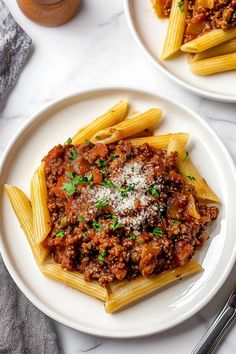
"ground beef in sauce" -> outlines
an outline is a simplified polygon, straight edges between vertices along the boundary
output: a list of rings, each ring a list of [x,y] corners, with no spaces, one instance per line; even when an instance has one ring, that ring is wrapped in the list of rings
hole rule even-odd
[[[115,280],[132,279],[141,275],[147,276],[180,266],[187,262],[197,249],[201,248],[207,237],[206,226],[217,217],[218,209],[214,206],[202,205],[195,197],[195,202],[200,218],[196,220],[187,213],[189,199],[195,196],[194,189],[179,173],[175,163],[177,152],[168,157],[165,150],[154,149],[147,144],[134,148],[129,142],[123,141],[111,145],[98,144],[94,145],[89,142],[78,145],[59,145],[53,148],[44,159],[48,194],[47,202],[51,218],[52,228],[50,233],[44,242],[45,246],[49,248],[54,260],[69,270],[78,270],[83,273],[86,281],[97,279],[102,287]]]
[[[217,29],[222,28],[223,30],[227,30],[236,26],[236,0],[188,0],[188,9],[186,22],[186,26],[183,43],[185,43],[213,29]],[[166,17],[170,16],[170,12],[172,1],[168,0],[158,0],[155,6],[159,6],[161,9],[161,13]],[[183,2],[180,0],[178,4],[180,12],[183,5]]]

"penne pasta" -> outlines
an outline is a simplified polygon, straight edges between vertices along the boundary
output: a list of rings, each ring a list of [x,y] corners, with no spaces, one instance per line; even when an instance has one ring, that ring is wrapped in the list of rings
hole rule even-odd
[[[171,137],[174,136],[176,136],[183,145],[185,147],[188,141],[189,135],[188,133],[174,133],[172,134],[167,134],[155,136],[148,137],[142,138],[144,137],[138,138],[129,138],[128,141],[129,141],[135,146],[139,146],[145,143],[147,143],[154,148],[159,149],[163,149],[167,148]]]
[[[228,41],[234,38],[236,38],[236,28],[231,28],[233,29],[226,30],[226,31],[222,29],[215,29],[204,34],[198,37],[193,40],[188,42],[181,46],[181,50],[184,52],[197,53],[202,52],[216,46],[220,44]]]
[[[106,301],[108,297],[108,292],[106,288],[99,285],[97,281],[86,282],[83,275],[77,271],[69,271],[62,268],[60,264],[55,263],[51,260],[49,260],[40,267],[41,272],[46,276],[54,280],[56,280],[76,289],[86,294],[94,297],[102,301]]]
[[[216,57],[222,55],[229,54],[235,52],[236,52],[236,38],[221,44],[215,47],[211,48],[207,50],[194,55],[192,61],[193,62],[210,58]]]
[[[105,308],[106,312],[111,313],[115,312],[132,303],[139,299],[144,297],[173,282],[181,279],[198,272],[202,270],[202,266],[193,260],[191,260],[181,267],[177,268],[173,270],[163,272],[153,277],[147,278],[141,277],[131,281],[126,281],[118,283],[111,285],[111,293],[108,299],[105,304]]]
[[[128,107],[128,101],[126,100],[122,100],[111,108],[101,116],[96,119],[92,122],[81,129],[73,136],[72,140],[72,144],[79,144],[83,143],[86,139],[90,139],[96,132],[100,130],[105,129],[118,123],[124,120],[127,113]]]
[[[175,137],[171,137],[168,147],[167,154],[177,151],[178,152],[178,156],[176,160],[177,166],[180,172],[186,181],[195,187],[196,195],[198,198],[212,202],[218,203],[219,199],[209,186],[204,178],[200,174],[196,168],[193,164],[189,156],[181,142]]]
[[[190,63],[190,68],[193,73],[198,75],[202,75],[205,76],[228,71],[235,70],[236,68],[236,52],[219,56],[202,60],[197,61]]]
[[[174,56],[180,49],[182,44],[185,27],[185,22],[187,14],[188,0],[173,0],[172,2],[168,28],[166,36],[163,50],[162,55],[162,59],[165,60],[170,58]]]
[[[30,188],[31,199],[33,215],[33,226],[36,243],[41,243],[47,236],[50,231],[51,227],[50,217],[47,205],[47,188],[45,178],[44,164],[43,162],[36,171],[31,179]]]
[[[144,130],[144,129],[152,127],[156,125],[160,122],[163,111],[160,109],[151,109],[134,117],[126,120],[118,124],[103,130],[97,131],[90,140],[94,143],[102,143],[109,144],[133,135],[138,133]]]
[[[41,245],[36,244],[35,242],[33,228],[33,220],[32,209],[30,201],[26,195],[18,187],[9,185],[5,185],[4,188],[6,192],[14,211],[23,230],[26,236],[31,248],[36,261],[38,265],[42,264],[46,258],[48,254],[48,250]]]

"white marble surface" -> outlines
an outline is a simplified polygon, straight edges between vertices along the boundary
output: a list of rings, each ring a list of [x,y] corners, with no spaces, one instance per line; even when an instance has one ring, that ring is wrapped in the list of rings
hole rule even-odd
[[[155,68],[151,64],[137,46],[130,34],[123,11],[123,0],[85,0],[79,14],[68,24],[54,29],[41,27],[31,22],[20,12],[15,0],[5,0],[16,20],[28,33],[32,38],[34,45],[33,52],[16,85],[7,99],[0,104],[0,156],[9,141],[27,119],[51,101],[63,95],[85,88],[108,85],[128,85],[141,88],[157,90],[184,103],[199,113],[215,130],[225,143],[236,161],[236,104],[229,104],[219,103],[192,95],[171,81]],[[230,277],[214,299],[199,313],[184,323],[169,331],[146,338],[129,340],[117,340],[98,338],[78,332],[56,323],[62,348],[65,354],[83,353],[87,352],[107,354],[128,352],[132,354],[146,353],[189,354],[200,337],[223,304],[231,288],[235,283],[235,267]],[[236,327],[231,330],[220,349],[219,353],[236,354]]]

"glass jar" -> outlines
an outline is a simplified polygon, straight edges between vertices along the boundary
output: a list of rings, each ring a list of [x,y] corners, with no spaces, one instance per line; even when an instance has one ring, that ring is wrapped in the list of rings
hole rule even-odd
[[[18,5],[25,15],[33,21],[42,25],[49,26],[57,26],[62,24],[70,20],[77,12],[79,8],[80,4],[80,0],[17,0]]]

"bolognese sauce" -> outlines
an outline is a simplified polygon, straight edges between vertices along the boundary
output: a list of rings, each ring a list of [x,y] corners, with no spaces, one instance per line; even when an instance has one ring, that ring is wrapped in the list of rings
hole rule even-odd
[[[220,29],[227,30],[231,28],[236,27],[236,0],[189,0],[188,3],[186,25],[183,42],[185,43],[192,40],[201,35],[213,29]],[[169,17],[171,8],[172,0],[153,0],[154,7],[159,17]],[[178,0],[178,7],[180,12],[183,12],[184,8],[184,0]]]
[[[176,163],[177,153],[173,153],[168,157],[165,149],[155,149],[146,144],[135,148],[129,141],[123,141],[107,145],[100,143],[94,145],[88,141],[79,145],[72,145],[69,139],[67,144],[55,146],[44,159],[48,197],[47,201],[52,227],[50,233],[44,242],[44,246],[48,248],[54,260],[69,270],[78,270],[83,274],[86,281],[97,279],[100,285],[105,286],[115,280],[132,279],[141,276],[148,276],[183,265],[191,258],[196,250],[201,248],[208,237],[206,229],[207,225],[217,217],[218,211],[216,207],[203,204],[196,198],[194,188],[191,184],[186,182],[179,172]],[[195,219],[191,214],[191,206],[193,202],[199,216]]]

